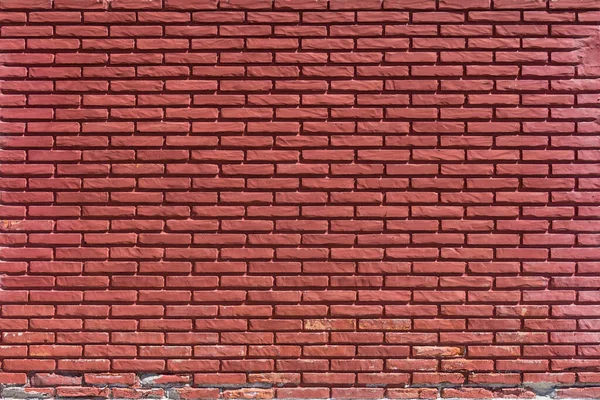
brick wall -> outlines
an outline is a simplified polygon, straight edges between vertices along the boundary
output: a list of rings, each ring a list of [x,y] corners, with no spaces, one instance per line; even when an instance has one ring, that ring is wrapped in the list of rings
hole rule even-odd
[[[377,398],[600,396],[600,138],[600,0],[0,0],[0,115],[1,255],[0,376],[3,397],[226,398],[248,397]]]

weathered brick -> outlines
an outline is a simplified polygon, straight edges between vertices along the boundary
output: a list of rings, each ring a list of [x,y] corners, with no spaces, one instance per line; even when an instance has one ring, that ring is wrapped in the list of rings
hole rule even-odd
[[[149,398],[448,398],[531,397],[553,393],[558,397],[597,397],[599,306],[599,204],[598,77],[600,5],[594,0],[220,0],[0,0],[0,134],[0,231],[0,272],[2,397],[25,398],[76,397]]]

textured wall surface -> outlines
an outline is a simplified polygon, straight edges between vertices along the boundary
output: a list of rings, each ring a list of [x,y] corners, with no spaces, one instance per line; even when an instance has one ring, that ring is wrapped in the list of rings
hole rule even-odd
[[[3,397],[169,397],[174,399],[257,397],[413,398],[462,397],[600,396],[600,191],[600,0],[0,0],[1,151],[0,376]]]

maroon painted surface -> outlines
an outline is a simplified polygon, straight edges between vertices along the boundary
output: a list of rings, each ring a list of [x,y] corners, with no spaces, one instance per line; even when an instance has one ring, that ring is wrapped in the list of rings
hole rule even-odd
[[[26,391],[69,397],[361,397],[529,397],[544,387],[565,386],[555,394],[565,397],[595,396],[600,379],[600,218],[600,48],[598,0],[249,0],[34,0],[0,0],[0,130],[1,244],[0,384],[7,384],[2,397]]]

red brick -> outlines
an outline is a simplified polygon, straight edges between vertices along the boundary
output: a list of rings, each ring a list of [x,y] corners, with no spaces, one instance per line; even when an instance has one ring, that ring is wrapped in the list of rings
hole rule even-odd
[[[66,0],[21,2],[0,0],[2,63],[0,200],[1,230],[2,369],[8,395],[77,397],[286,398],[342,398],[533,397],[534,392],[519,387],[544,383],[560,397],[597,397],[598,333],[598,187],[598,50],[600,6],[592,0],[521,1],[511,0],[226,0]]]

